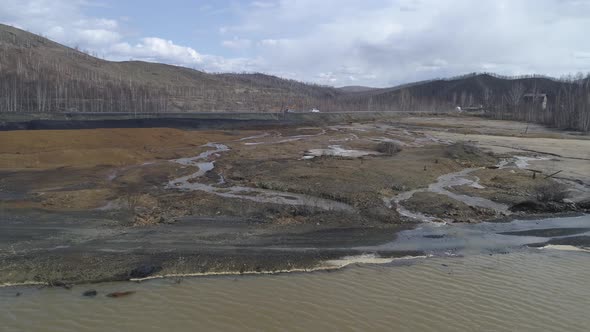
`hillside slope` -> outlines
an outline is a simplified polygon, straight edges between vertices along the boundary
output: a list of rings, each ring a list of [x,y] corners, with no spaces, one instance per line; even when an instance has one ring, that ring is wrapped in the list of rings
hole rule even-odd
[[[0,24],[0,111],[36,111],[41,112],[64,111],[88,111],[101,112],[124,111],[164,112],[169,111],[275,111],[289,107],[294,108],[319,107],[342,93],[334,88],[307,84],[263,74],[211,74],[183,67],[138,61],[113,62],[100,59],[25,31]]]

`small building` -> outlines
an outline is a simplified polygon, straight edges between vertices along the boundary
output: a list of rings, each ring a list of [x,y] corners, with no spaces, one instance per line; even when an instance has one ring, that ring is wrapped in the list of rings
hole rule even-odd
[[[523,102],[526,104],[538,104],[540,105],[542,110],[545,110],[547,107],[547,94],[541,93],[527,93],[523,95]]]

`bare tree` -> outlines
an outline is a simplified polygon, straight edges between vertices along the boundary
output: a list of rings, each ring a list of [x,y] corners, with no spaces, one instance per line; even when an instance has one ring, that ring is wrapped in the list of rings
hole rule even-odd
[[[513,110],[517,110],[519,105],[520,105],[525,92],[525,88],[523,84],[518,82],[513,84],[512,85],[507,96],[510,104],[513,108]]]

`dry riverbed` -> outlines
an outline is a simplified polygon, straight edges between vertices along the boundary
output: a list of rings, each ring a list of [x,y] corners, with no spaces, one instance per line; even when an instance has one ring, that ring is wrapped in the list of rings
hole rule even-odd
[[[157,274],[284,271],[318,269],[324,262],[346,256],[366,254],[366,247],[392,241],[398,232],[421,223],[475,223],[486,220],[506,220],[523,215],[588,211],[590,140],[583,136],[512,122],[463,117],[447,118],[406,118],[396,121],[346,124],[322,127],[293,127],[258,130],[191,131],[163,128],[0,132],[0,283],[39,282],[77,282],[139,278]],[[380,256],[417,255],[421,252],[379,251]]]

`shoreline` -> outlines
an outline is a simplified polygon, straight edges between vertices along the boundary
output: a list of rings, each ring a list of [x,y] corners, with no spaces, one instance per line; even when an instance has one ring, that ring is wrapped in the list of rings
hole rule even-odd
[[[360,253],[356,255],[335,256],[333,259],[317,261],[317,266],[311,267],[296,267],[288,269],[264,270],[259,271],[253,270],[246,270],[242,271],[236,270],[215,271],[207,272],[190,272],[176,273],[154,274],[138,278],[109,278],[102,280],[72,280],[64,281],[60,280],[48,281],[34,281],[12,282],[0,283],[0,288],[37,286],[59,288],[69,288],[75,285],[110,283],[115,282],[143,282],[158,279],[191,278],[214,276],[256,276],[284,274],[299,273],[309,273],[326,271],[328,272],[335,271],[357,264],[388,264],[397,261],[402,261],[422,259],[433,257],[431,254],[422,254],[418,252],[398,251],[400,252],[389,252],[388,255],[383,256],[377,253]]]
[[[155,270],[147,272],[146,276],[136,277],[114,273],[97,279],[93,278],[56,278],[39,281],[32,280],[18,281],[9,281],[0,283],[0,287],[42,286],[47,287],[63,287],[67,288],[74,285],[93,284],[115,282],[141,282],[156,279],[166,279],[213,276],[266,275],[297,273],[304,273],[339,270],[350,265],[361,264],[387,264],[397,261],[424,259],[432,257],[445,257],[449,255],[454,256],[455,249],[451,250],[446,249],[418,251],[413,250],[385,249],[377,243],[372,250],[352,247],[339,249],[312,249],[319,257],[309,256],[310,249],[292,251],[287,256],[293,265],[285,269],[283,259],[277,260],[276,252],[281,253],[288,249],[269,248],[247,249],[254,250],[257,254],[252,255],[246,252],[244,261],[237,257],[231,258],[232,249],[221,249],[218,257],[234,268],[202,272],[197,269],[184,268],[184,273],[166,268],[164,274]],[[589,252],[586,247],[590,246],[590,235],[584,240],[579,240],[580,236],[574,234],[564,237],[549,237],[542,242],[529,242],[522,247],[517,245],[504,247],[500,246],[498,250],[511,252],[525,249],[552,249],[569,248],[576,251]],[[526,218],[514,216],[513,220],[501,223],[486,221],[490,224],[508,224],[512,223],[516,226],[526,224],[527,221],[539,221],[534,224],[542,226],[545,219],[550,231],[559,224],[548,219],[564,219],[590,216],[590,214],[576,213],[575,215],[567,214],[535,216],[531,215]],[[454,229],[461,229],[478,224],[457,223],[437,226],[427,223],[422,223],[407,231],[418,231],[425,226],[430,225],[433,230],[443,226],[452,233]],[[277,268],[269,269],[253,269],[243,268],[247,265],[254,266],[256,261],[270,263]],[[150,271],[151,265],[130,264],[128,272],[145,267]],[[98,252],[93,255],[109,260],[113,253],[104,252]],[[155,253],[137,261],[150,262],[160,255]],[[442,236],[424,235],[424,243]],[[163,263],[170,263],[175,261],[175,256],[168,258],[158,259]],[[196,250],[194,254],[199,257],[207,253]],[[80,266],[80,273],[86,274],[91,273]],[[51,264],[51,259],[43,259],[44,265]],[[106,266],[100,270],[106,272],[111,269]],[[487,249],[480,249],[479,254],[485,254]],[[302,260],[298,263],[291,260],[298,258]],[[567,229],[573,226],[564,225],[562,229]],[[69,257],[59,257],[67,261]],[[497,249],[489,251],[491,255]],[[189,263],[191,258],[186,258]]]
[[[118,282],[131,282],[140,283],[160,279],[172,279],[233,276],[259,276],[298,273],[308,273],[337,271],[358,264],[390,264],[397,261],[409,261],[425,259],[433,257],[442,257],[457,256],[446,251],[442,251],[438,254],[432,253],[423,253],[403,251],[388,251],[384,256],[377,250],[369,253],[361,251],[354,255],[343,254],[332,259],[317,261],[316,266],[310,267],[295,267],[287,269],[265,270],[258,271],[254,270],[233,270],[202,272],[193,272],[154,274],[137,278],[109,278],[102,280],[72,280],[65,282],[60,280],[48,281],[29,281],[0,283],[0,288],[25,287],[41,287],[64,288],[68,289],[73,286]],[[565,237],[549,238],[543,243],[531,243],[523,246],[528,249],[547,250],[555,250],[581,252],[590,252],[590,235],[585,246],[579,243],[567,244],[568,238],[577,239],[575,235]],[[533,220],[541,222],[547,219],[572,218],[590,215],[586,213],[559,213],[550,214],[519,216],[510,216],[512,220],[501,223],[511,223],[519,220],[524,222]],[[509,252],[522,250],[518,247],[508,248]],[[447,224],[452,227],[460,227],[462,223]],[[428,223],[416,224],[415,230],[420,228]],[[498,223],[493,221],[482,221],[489,223]],[[556,239],[558,244],[552,244]]]

